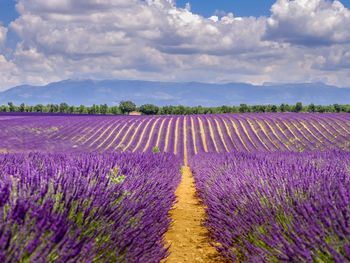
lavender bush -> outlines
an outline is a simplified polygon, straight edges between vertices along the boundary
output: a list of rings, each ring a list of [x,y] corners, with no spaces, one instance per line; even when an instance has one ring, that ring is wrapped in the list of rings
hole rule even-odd
[[[169,225],[168,212],[175,200],[174,191],[180,179],[180,161],[172,155],[146,154],[81,154],[77,155],[61,154],[36,154],[14,154],[0,155],[0,262],[157,262],[166,257],[167,251],[163,243],[163,236]]]
[[[206,224],[219,250],[231,261],[258,262],[343,262],[350,261],[350,153],[330,152],[326,153],[309,153],[251,154],[199,155],[190,159],[200,197],[207,207],[208,216]]]

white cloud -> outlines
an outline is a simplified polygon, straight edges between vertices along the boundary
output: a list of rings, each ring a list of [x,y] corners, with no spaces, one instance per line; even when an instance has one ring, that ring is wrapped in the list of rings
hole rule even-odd
[[[90,56],[107,54],[114,55],[125,53],[125,48],[130,49],[140,46],[147,46],[158,49],[162,52],[171,54],[212,53],[218,54],[225,53],[240,52],[261,45],[260,38],[264,30],[265,24],[265,19],[244,18],[235,18],[231,13],[216,22],[190,12],[189,8],[181,9],[174,7],[172,3],[165,0],[158,0],[144,2],[138,1],[114,1],[112,5],[109,1],[94,1],[66,1],[49,3],[42,0],[22,0],[17,4],[22,16],[10,25],[19,34],[26,44],[34,44],[42,51],[48,53],[61,53],[73,56],[86,55]],[[79,6],[80,13],[76,13],[76,6]],[[110,4],[108,10],[105,8]],[[42,2],[42,7],[38,4]]]
[[[229,14],[220,18],[216,22],[190,12],[189,8],[181,9],[175,7],[173,1],[159,0],[142,2],[138,0],[118,1],[62,1],[22,0],[18,2],[17,8],[21,15],[17,20],[11,23],[11,29],[17,33],[22,40],[15,53],[15,60],[25,71],[35,75],[34,71],[48,72],[47,76],[54,74],[60,74],[62,79],[68,77],[119,77],[138,78],[171,80],[186,79],[188,75],[195,80],[199,80],[199,76],[182,72],[190,70],[197,72],[196,68],[191,69],[191,63],[195,67],[202,60],[203,66],[217,64],[216,72],[220,71],[221,63],[217,63],[218,57],[239,55],[253,50],[267,49],[268,44],[260,41],[265,25],[265,19],[246,18],[238,19]],[[39,63],[33,62],[33,50],[35,50],[36,58]],[[40,70],[35,69],[40,66]]]
[[[272,15],[268,20],[266,38],[275,40],[278,39],[290,43],[308,46],[329,45],[333,44],[350,43],[350,12],[340,1],[318,0],[297,0],[293,1],[287,0],[278,0],[271,8]]]
[[[9,87],[20,84],[21,83],[20,76],[19,72],[14,62],[8,60],[5,56],[5,53],[6,49],[5,44],[7,36],[8,29],[0,25],[0,84],[0,91],[2,87]]]
[[[220,14],[207,18],[193,13],[190,8],[177,8],[173,0],[18,0],[17,9],[20,14],[19,18],[11,23],[10,29],[17,33],[21,41],[8,60],[3,57],[3,67],[16,69],[1,83],[0,89],[7,87],[16,79],[18,83],[42,84],[69,78],[119,78],[157,80],[223,82],[234,81],[255,83],[276,82],[324,81],[331,84],[346,85],[350,79],[348,58],[349,50],[348,41],[349,11],[337,1],[313,0],[277,1],[273,7],[271,17],[236,17],[232,13]],[[313,43],[317,43],[317,47],[308,47]]]
[[[0,25],[0,46],[3,45],[6,39],[7,32],[7,28],[4,27]]]
[[[350,70],[350,45],[336,45],[329,48],[323,50],[315,60],[314,58],[314,63],[313,68],[318,69],[326,71],[332,71],[337,72],[341,70]]]
[[[1,86],[5,87],[9,87],[21,84],[22,83],[21,78],[20,72],[17,67],[13,62],[7,60],[4,55],[0,54],[0,72],[1,72],[0,76],[0,80]]]

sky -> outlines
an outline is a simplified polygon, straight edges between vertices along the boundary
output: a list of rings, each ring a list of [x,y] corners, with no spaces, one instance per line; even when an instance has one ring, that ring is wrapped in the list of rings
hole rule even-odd
[[[320,82],[341,87],[350,87],[350,0],[335,1],[325,0],[186,0],[0,0],[0,91],[21,84],[43,85],[51,82],[69,79],[132,79],[164,81],[197,81],[218,83],[231,82],[244,82],[254,84]]]
[[[271,7],[275,1],[271,0],[218,0],[214,1],[210,0],[194,0],[190,1],[186,0],[177,0],[176,2],[177,6],[181,7],[185,7],[186,4],[189,3],[193,12],[209,17],[217,12],[224,12],[228,13],[231,12],[238,16],[258,16],[269,15]]]

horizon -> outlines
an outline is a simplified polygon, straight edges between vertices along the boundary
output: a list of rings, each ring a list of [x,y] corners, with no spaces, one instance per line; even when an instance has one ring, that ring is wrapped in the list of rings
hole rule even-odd
[[[134,101],[137,105],[152,104],[160,106],[175,105],[214,107],[225,105],[233,105],[237,106],[241,104],[256,105],[279,105],[283,103],[290,104],[294,104],[298,102],[305,104],[327,105],[338,104],[349,104],[350,92],[350,88],[341,88],[320,83],[299,83],[295,84],[287,83],[282,84],[270,83],[266,83],[263,85],[256,85],[235,82],[223,83],[188,82],[172,82],[129,80],[111,79],[105,80],[82,79],[84,80],[65,80],[41,86],[22,85],[0,92],[0,104],[3,105],[12,102],[18,105],[24,103],[28,105],[47,104],[57,104],[65,102],[71,105],[91,105],[95,104],[99,105],[106,104],[110,106],[118,104],[121,100],[127,100]]]
[[[235,81],[227,82],[214,82],[192,81],[179,81],[173,80],[165,81],[167,80],[159,81],[155,80],[139,79],[126,79],[120,78],[102,79],[84,78],[78,79],[80,78],[70,78],[42,84],[34,85],[28,83],[24,83],[16,86],[10,87],[4,90],[0,90],[0,93],[7,91],[14,88],[22,86],[39,87],[45,87],[54,84],[62,83],[67,82],[79,82],[90,81],[94,82],[115,81],[145,82],[162,83],[188,84],[193,83],[205,84],[214,85],[241,84],[250,85],[257,87],[270,87],[288,85],[316,85],[316,84],[328,86],[336,88],[346,89],[350,89],[350,85],[342,87],[328,84],[323,82],[318,81],[314,82],[296,82],[292,83],[286,82],[285,83],[281,82],[267,82],[260,84],[254,84],[247,82],[233,82]]]

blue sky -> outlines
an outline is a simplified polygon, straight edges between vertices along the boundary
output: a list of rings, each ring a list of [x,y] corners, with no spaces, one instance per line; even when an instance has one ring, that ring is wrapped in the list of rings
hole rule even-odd
[[[15,19],[18,15],[15,9],[15,4],[16,4],[15,0],[0,0],[0,21],[4,24],[6,25]]]
[[[205,16],[210,16],[217,10],[227,12],[232,12],[236,16],[268,16],[270,13],[270,9],[273,4],[276,0],[176,0],[177,6],[185,6],[186,3],[190,3],[192,8],[193,12],[201,14]],[[350,0],[340,0],[345,6],[350,7]]]
[[[255,84],[280,83],[322,82],[338,86],[350,86],[350,0],[239,0],[176,0],[177,7],[168,3],[172,0],[120,0],[116,1],[104,0],[0,0],[0,90],[21,84],[45,84],[66,79],[86,78],[97,79],[137,79],[167,81],[196,81],[222,83],[227,82],[245,82]],[[21,15],[15,9],[16,2],[21,7]],[[192,10],[182,9],[189,2]]]
[[[217,1],[211,0],[190,0],[192,1],[184,0],[177,0],[176,2],[178,6],[185,6],[185,4],[189,2],[191,5],[193,12],[201,14],[205,16],[211,16],[216,10],[221,11],[234,13],[234,15],[239,16],[254,16],[269,15],[270,11],[269,12],[270,8],[275,1],[273,0],[215,0]]]

